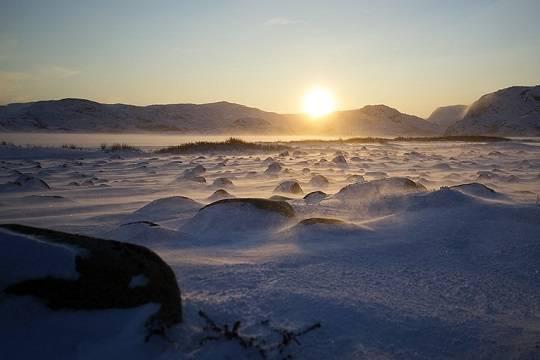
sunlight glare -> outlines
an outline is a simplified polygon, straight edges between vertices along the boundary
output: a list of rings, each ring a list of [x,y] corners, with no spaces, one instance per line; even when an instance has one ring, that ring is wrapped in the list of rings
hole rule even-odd
[[[303,108],[304,112],[310,115],[311,117],[316,118],[326,115],[334,111],[335,107],[335,102],[333,97],[331,93],[327,90],[321,87],[314,87],[307,92],[304,96],[303,101]]]

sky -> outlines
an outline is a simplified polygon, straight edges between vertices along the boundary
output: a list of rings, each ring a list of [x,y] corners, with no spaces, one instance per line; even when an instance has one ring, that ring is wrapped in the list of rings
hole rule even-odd
[[[323,86],[331,91],[339,109],[354,109],[370,104],[386,104],[403,112],[426,117],[437,107],[455,104],[469,104],[483,94],[514,85],[540,85],[540,0],[535,0],[369,1],[267,0],[184,0],[77,1],[73,0],[0,0],[0,104],[71,97],[84,98],[107,103],[124,103],[141,105],[171,103],[205,103],[225,100],[280,113],[300,113],[303,93],[314,86]]]

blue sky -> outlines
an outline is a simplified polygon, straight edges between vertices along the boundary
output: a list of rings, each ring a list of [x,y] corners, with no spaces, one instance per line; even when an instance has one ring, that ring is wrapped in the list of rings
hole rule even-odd
[[[461,103],[468,104],[483,94],[511,85],[531,85],[540,83],[540,1],[461,1],[275,1],[204,1],[56,1],[0,0],[0,103],[70,97],[87,98],[102,102],[143,104],[189,102],[200,103],[225,100],[280,112],[300,112],[302,94],[316,84],[332,90],[340,109],[357,108],[367,104],[386,104],[408,113],[425,116],[438,106]]]

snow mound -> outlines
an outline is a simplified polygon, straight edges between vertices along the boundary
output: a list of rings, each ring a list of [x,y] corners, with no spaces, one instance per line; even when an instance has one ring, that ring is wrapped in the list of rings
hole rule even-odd
[[[185,232],[196,235],[200,234],[209,235],[227,236],[226,232],[262,231],[285,225],[295,216],[295,212],[291,205],[283,201],[276,201],[258,198],[237,198],[220,200],[204,207],[181,229]]]
[[[212,185],[216,187],[234,187],[234,183],[229,179],[225,177],[219,177],[214,180]]]
[[[463,184],[449,187],[465,194],[489,199],[503,199],[506,197],[502,194],[498,193],[494,190],[480,183],[469,183],[467,184]]]
[[[183,173],[177,180],[182,181],[182,180],[186,180],[201,183],[206,183],[206,179],[202,176],[206,171],[205,167],[200,164],[192,168],[186,169]]]
[[[334,197],[345,202],[370,201],[381,199],[384,197],[398,196],[407,194],[427,191],[427,189],[422,185],[404,177],[390,177],[392,178],[380,179],[362,183],[357,183],[348,185],[341,189]]]
[[[339,155],[335,157],[334,157],[332,161],[335,164],[339,167],[348,167],[348,164],[344,156],[343,155]]]
[[[15,191],[43,191],[50,190],[50,186],[46,182],[40,178],[32,175],[22,174],[15,181],[0,185],[0,191],[6,191],[4,192]]]
[[[472,204],[476,202],[475,198],[465,193],[449,187],[443,187],[438,190],[429,192],[414,194],[403,203],[404,207],[408,210],[424,210],[434,208],[449,208],[459,206],[463,206]]]
[[[315,186],[322,187],[328,186],[329,182],[327,178],[325,176],[321,175],[314,175],[311,179],[309,183],[311,186]]]
[[[305,195],[303,199],[305,200],[306,204],[317,204],[328,197],[328,196],[325,192],[319,191],[313,191],[315,192],[311,192],[306,195]]]
[[[272,163],[276,162],[275,161],[272,157],[267,157],[266,159],[262,161],[262,164],[266,166],[271,164]]]
[[[301,194],[303,193],[302,189],[296,180],[287,180],[282,182],[272,191],[277,192],[286,193],[297,194]]]
[[[203,205],[187,197],[181,196],[173,196],[171,197],[161,198],[153,201],[132,213],[130,217],[130,221],[135,221],[139,219],[151,221],[159,221],[171,219],[184,213],[192,213],[200,209]]]
[[[228,199],[235,198],[235,196],[227,192],[226,190],[222,189],[218,189],[211,195],[207,198],[208,200],[213,202],[216,201],[224,199]]]
[[[271,163],[270,163],[264,173],[268,175],[273,175],[278,173],[282,170],[282,166],[277,162],[273,162]]]
[[[362,175],[352,174],[354,175],[349,175],[345,180],[346,182],[351,183],[355,183],[364,182],[365,180],[365,179]]]
[[[317,240],[321,240],[327,242],[339,241],[345,238],[354,237],[355,239],[364,234],[371,232],[369,229],[361,226],[338,219],[332,218],[308,218],[301,221],[282,232],[288,235],[296,237],[300,241],[304,242]]]

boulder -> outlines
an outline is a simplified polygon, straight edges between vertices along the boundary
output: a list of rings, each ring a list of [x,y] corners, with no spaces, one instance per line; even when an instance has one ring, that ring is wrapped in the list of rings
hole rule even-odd
[[[181,296],[173,270],[156,254],[143,246],[14,224],[0,225],[0,259],[3,266],[9,266],[12,271],[0,274],[1,291],[7,296],[33,296],[52,310],[96,310],[133,308],[148,304],[159,304],[160,308],[147,319],[145,325],[149,334],[162,333],[164,329],[182,321]],[[34,260],[37,251],[40,261]]]

